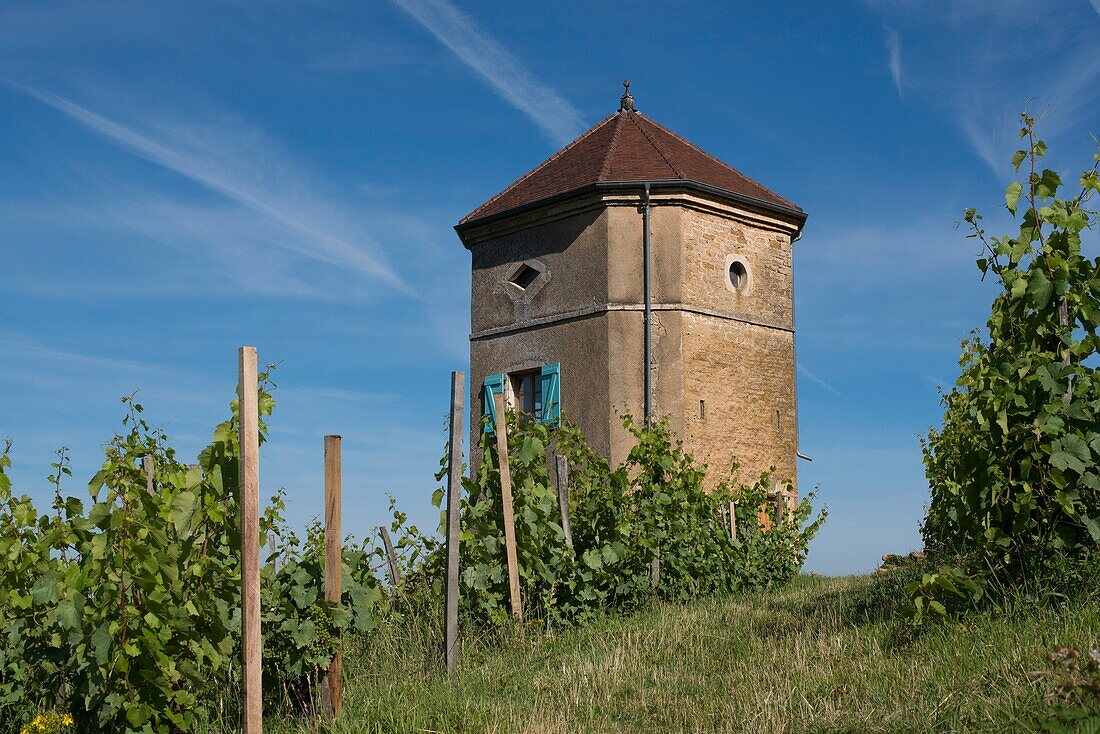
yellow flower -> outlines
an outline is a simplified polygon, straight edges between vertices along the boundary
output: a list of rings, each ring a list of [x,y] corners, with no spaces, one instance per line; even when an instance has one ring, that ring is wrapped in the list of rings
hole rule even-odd
[[[72,716],[68,714],[61,714],[53,712],[38,715],[30,722],[24,725],[20,730],[20,734],[59,734],[67,730],[73,725],[74,721]]]

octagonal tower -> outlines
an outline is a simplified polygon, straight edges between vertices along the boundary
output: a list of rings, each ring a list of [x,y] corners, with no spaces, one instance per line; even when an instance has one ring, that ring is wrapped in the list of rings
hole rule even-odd
[[[792,245],[799,237],[807,215],[796,205],[715,158],[636,110],[627,85],[618,110],[461,220],[455,229],[472,256],[471,384],[483,394],[472,415],[475,440],[481,415],[491,411],[491,393],[503,391],[509,404],[549,422],[563,414],[580,427],[592,445],[618,463],[633,445],[618,416],[625,411],[643,417],[648,401],[653,417],[666,417],[692,454],[709,465],[708,485],[726,477],[731,459],[740,460],[744,480],[774,465],[780,477],[796,483],[797,423]],[[644,231],[649,224],[649,268]]]

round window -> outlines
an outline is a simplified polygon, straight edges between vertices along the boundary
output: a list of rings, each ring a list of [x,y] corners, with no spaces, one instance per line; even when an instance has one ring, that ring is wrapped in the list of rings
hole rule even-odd
[[[734,289],[740,290],[748,284],[748,273],[744,264],[739,261],[734,261],[729,264],[728,275],[730,283]]]

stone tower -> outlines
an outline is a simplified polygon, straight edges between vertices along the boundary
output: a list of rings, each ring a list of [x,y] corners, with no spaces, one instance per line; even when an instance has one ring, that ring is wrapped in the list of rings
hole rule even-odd
[[[797,430],[792,265],[792,248],[807,218],[799,207],[713,157],[636,110],[628,82],[618,110],[464,218],[455,228],[472,257],[471,385],[483,394],[472,413],[475,440],[481,415],[492,412],[492,392],[503,391],[510,405],[554,422],[562,413],[581,428],[592,446],[618,463],[633,445],[618,416],[625,411],[642,418],[648,402],[653,417],[669,417],[673,429],[697,458],[709,464],[709,485],[726,476],[733,457],[741,461],[744,480],[774,465],[780,477],[796,481]]]

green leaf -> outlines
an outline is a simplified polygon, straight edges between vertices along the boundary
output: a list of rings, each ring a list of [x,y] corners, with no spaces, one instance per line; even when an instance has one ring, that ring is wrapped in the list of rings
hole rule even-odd
[[[80,612],[72,601],[66,600],[60,603],[56,610],[57,617],[60,624],[64,629],[75,629],[79,627],[80,621]]]
[[[131,726],[138,727],[147,721],[149,717],[149,711],[147,707],[141,704],[130,704],[126,710],[126,717]]]
[[[542,457],[545,453],[545,449],[544,445],[540,439],[534,436],[525,437],[518,459],[525,464],[529,464],[535,460]]]
[[[1055,172],[1048,169],[1044,169],[1041,175],[1039,182],[1036,187],[1036,194],[1039,198],[1044,200],[1048,199],[1054,195],[1061,184],[1060,176]]]
[[[1028,292],[1032,299],[1033,305],[1038,309],[1042,309],[1049,303],[1053,290],[1052,284],[1045,272],[1039,269],[1033,269],[1028,276]]]
[[[1022,192],[1022,185],[1018,182],[1012,182],[1007,188],[1005,194],[1006,207],[1014,214],[1016,213],[1018,201]]]
[[[307,619],[295,628],[291,635],[294,644],[299,648],[307,647],[313,641],[317,634],[316,625],[312,620]]]
[[[1012,159],[1012,164],[1015,171],[1018,171],[1020,166],[1023,161],[1027,156],[1027,151],[1023,150],[1018,150],[1013,154]]]
[[[1083,517],[1082,520],[1091,537],[1094,542],[1100,541],[1100,522],[1093,518]]]
[[[190,527],[197,505],[198,499],[192,491],[182,491],[172,498],[169,514],[169,519],[176,531],[177,535],[184,535]]]
[[[431,500],[432,505],[437,508],[441,507],[444,495],[444,491],[442,488],[438,488],[433,492]]]
[[[88,521],[93,525],[101,528],[105,528],[104,521],[109,515],[112,509],[111,505],[107,503],[96,503],[92,508],[88,515]]]
[[[31,594],[33,602],[37,605],[44,605],[57,601],[59,597],[59,585],[56,572],[52,571],[48,571],[38,578],[32,587]]]

